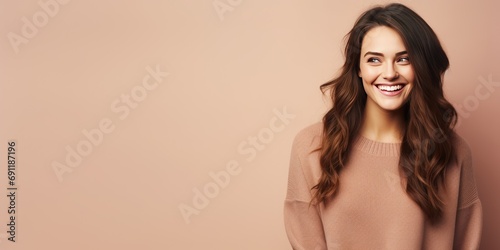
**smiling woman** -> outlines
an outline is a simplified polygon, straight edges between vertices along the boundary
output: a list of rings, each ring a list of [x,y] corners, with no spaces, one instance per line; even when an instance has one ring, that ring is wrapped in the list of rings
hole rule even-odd
[[[465,141],[453,131],[457,116],[455,109],[444,97],[442,86],[443,74],[449,66],[449,61],[436,35],[426,22],[412,10],[401,4],[390,4],[384,7],[375,7],[362,14],[348,35],[345,51],[346,60],[339,76],[320,87],[323,92],[329,90],[333,105],[323,118],[323,122],[307,127],[296,136],[292,149],[287,192],[284,211],[286,231],[293,249],[478,249],[481,236],[482,220],[482,207],[477,193],[469,147]]]

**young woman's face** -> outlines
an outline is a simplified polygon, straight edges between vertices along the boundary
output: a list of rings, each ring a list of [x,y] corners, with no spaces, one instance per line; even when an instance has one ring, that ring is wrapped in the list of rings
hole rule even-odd
[[[362,42],[359,75],[362,79],[364,89],[367,95],[367,101],[366,105],[373,105],[387,111],[392,111],[400,109],[406,102],[413,86],[414,78],[414,71],[402,40],[398,33],[394,30],[385,26],[377,26],[367,32]]]

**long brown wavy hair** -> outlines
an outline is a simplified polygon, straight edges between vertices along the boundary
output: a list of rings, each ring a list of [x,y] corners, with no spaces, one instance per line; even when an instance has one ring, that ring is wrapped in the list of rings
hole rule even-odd
[[[335,195],[339,182],[339,173],[346,164],[351,147],[359,132],[367,97],[362,85],[362,79],[358,76],[360,61],[360,52],[363,39],[366,33],[371,29],[378,26],[386,26],[395,30],[401,36],[409,56],[415,75],[414,87],[411,91],[408,101],[401,109],[404,109],[405,127],[400,152],[399,165],[405,175],[407,181],[406,192],[421,208],[432,222],[441,217],[444,204],[437,192],[444,183],[446,167],[453,158],[454,151],[451,138],[457,119],[457,114],[454,108],[444,97],[442,86],[442,77],[449,65],[449,61],[436,35],[429,25],[416,13],[402,4],[393,3],[382,7],[375,7],[365,12],[359,17],[351,31],[346,35],[345,62],[338,77],[320,86],[322,92],[330,91],[333,107],[323,116],[323,131],[321,145],[319,149],[322,174],[318,183],[312,188],[316,191],[311,202],[320,203]]]

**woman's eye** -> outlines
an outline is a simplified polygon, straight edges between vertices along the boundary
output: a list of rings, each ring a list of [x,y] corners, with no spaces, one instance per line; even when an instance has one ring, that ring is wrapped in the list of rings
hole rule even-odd
[[[370,63],[378,63],[381,61],[377,58],[369,58],[368,61]]]
[[[405,63],[409,63],[409,58],[407,57],[403,57],[401,58],[397,61]]]

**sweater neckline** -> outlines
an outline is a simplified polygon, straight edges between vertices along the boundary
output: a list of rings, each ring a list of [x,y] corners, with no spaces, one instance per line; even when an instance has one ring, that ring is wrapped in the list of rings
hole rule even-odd
[[[361,135],[359,135],[355,140],[353,144],[354,148],[363,152],[367,153],[371,155],[380,156],[386,156],[399,157],[400,153],[401,143],[391,143],[376,141],[367,138]]]

